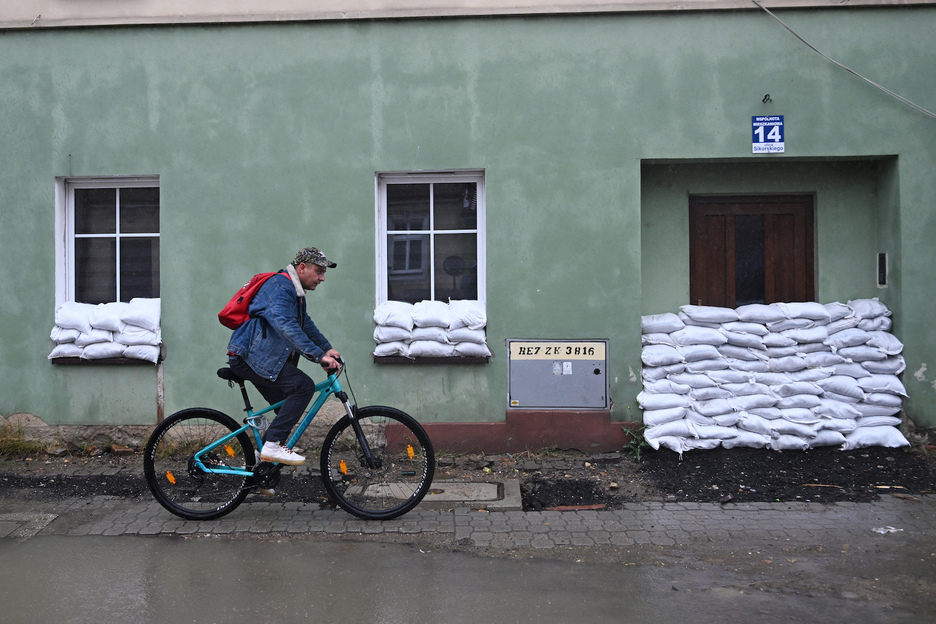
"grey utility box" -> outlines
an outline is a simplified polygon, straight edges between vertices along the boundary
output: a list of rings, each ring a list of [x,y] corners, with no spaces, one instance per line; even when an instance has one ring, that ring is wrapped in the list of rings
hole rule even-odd
[[[609,409],[608,382],[608,340],[530,340],[508,339],[506,343],[508,350],[508,407],[514,409],[589,409],[604,410]]]

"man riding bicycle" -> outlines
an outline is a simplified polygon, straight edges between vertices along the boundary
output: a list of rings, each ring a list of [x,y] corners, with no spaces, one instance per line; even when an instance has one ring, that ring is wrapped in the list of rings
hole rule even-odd
[[[238,375],[254,384],[267,402],[274,403],[285,400],[263,438],[264,443],[260,453],[260,460],[300,466],[306,459],[284,446],[292,429],[301,418],[315,391],[315,382],[297,366],[300,356],[320,364],[329,371],[340,369],[339,354],[319,330],[307,313],[305,295],[324,281],[326,269],[337,267],[318,248],[308,247],[299,251],[284,271],[267,280],[254,297],[249,306],[249,320],[234,331],[228,346],[229,366]]]

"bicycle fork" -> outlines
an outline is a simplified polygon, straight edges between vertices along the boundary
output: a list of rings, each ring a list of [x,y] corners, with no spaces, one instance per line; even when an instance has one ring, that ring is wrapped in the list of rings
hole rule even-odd
[[[357,417],[357,406],[350,403],[347,393],[341,391],[335,394],[343,405],[361,449],[363,455],[361,459],[367,468],[373,469],[381,467],[381,460],[374,457],[364,434],[363,430]]]

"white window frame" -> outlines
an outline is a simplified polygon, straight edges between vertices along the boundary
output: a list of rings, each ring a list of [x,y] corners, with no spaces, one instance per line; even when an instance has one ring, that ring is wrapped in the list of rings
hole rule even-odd
[[[64,303],[75,300],[75,243],[74,208],[74,190],[92,188],[126,188],[159,187],[159,176],[114,176],[112,177],[60,177],[55,179],[55,231],[56,235],[55,254],[56,271],[55,288],[55,304],[57,308]],[[160,238],[161,232],[141,234],[117,234],[118,239],[139,236]],[[118,294],[119,292],[119,274],[118,276]]]
[[[445,230],[444,234],[475,233],[477,242],[477,297],[480,302],[486,303],[486,222],[484,174],[483,170],[457,170],[453,171],[379,172],[375,175],[376,214],[376,302],[377,306],[387,301],[389,289],[387,268],[389,264],[387,242],[388,235],[387,224],[387,184],[410,184],[459,183],[474,182],[477,186],[476,202],[477,214],[476,230]],[[434,236],[429,236],[430,248],[426,251],[431,272],[434,255]],[[428,232],[434,232],[434,225],[430,223]],[[430,276],[430,283],[434,284],[434,279]]]

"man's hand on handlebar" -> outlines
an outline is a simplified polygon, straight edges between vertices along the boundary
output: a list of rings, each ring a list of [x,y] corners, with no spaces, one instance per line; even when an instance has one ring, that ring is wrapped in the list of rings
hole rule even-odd
[[[323,368],[330,373],[334,372],[335,373],[340,372],[343,362],[339,352],[334,349],[331,349],[321,358],[320,363]]]

